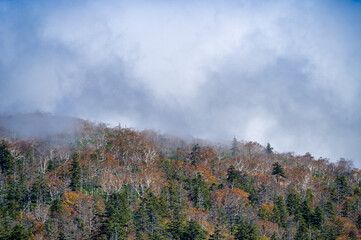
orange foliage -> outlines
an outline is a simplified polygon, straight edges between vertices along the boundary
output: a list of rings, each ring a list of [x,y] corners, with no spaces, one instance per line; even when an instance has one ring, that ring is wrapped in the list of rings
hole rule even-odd
[[[207,183],[211,184],[216,183],[214,184],[218,184],[218,178],[217,178],[213,175],[211,171],[207,170],[207,167],[203,165],[199,165],[198,168],[198,172],[202,173],[203,177],[203,178]]]
[[[78,216],[81,211],[81,208],[86,207],[91,204],[92,199],[91,198],[91,197],[87,195],[80,192],[69,191],[71,192],[69,192],[64,193],[63,199],[64,197],[63,206],[64,210],[68,217],[70,217],[74,218]]]
[[[238,188],[228,189],[230,188],[226,188],[224,189],[220,189],[214,192],[212,195],[217,204],[218,208],[219,207],[227,205],[231,205],[243,203],[247,203],[248,199],[249,193],[246,192]]]
[[[235,194],[236,196],[241,198],[242,200],[247,201],[248,201],[249,193],[246,192],[238,188],[235,188],[231,189],[231,192]]]

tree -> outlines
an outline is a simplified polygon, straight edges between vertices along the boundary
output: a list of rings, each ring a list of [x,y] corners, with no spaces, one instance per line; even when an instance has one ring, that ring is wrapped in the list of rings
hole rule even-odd
[[[234,235],[235,239],[240,240],[257,240],[258,238],[258,231],[255,225],[250,222],[245,221],[247,220],[242,219],[238,219],[236,224],[234,228]]]
[[[295,239],[304,240],[308,239],[308,231],[307,224],[302,220],[299,221],[299,226],[296,233]]]
[[[194,165],[198,164],[200,160],[202,155],[201,152],[201,146],[200,148],[199,144],[195,144],[192,149],[191,155],[190,157],[192,166],[193,165]]]
[[[23,227],[23,225],[17,224],[13,229],[10,234],[9,239],[16,240],[23,240],[30,239],[31,235],[31,232]]]
[[[70,169],[71,175],[71,179],[70,186],[73,191],[79,190],[81,186],[81,169],[79,161],[79,155],[76,153],[74,153],[72,158],[71,171]]]
[[[284,171],[281,165],[277,162],[273,164],[273,168],[272,175],[276,175],[277,179],[278,182],[280,176],[284,177],[285,179],[286,177],[284,173]]]
[[[348,185],[346,177],[344,175],[342,176],[337,176],[336,180],[335,181],[336,189],[337,193],[337,197],[338,203],[350,194],[351,190],[349,186]]]
[[[207,233],[206,231],[202,229],[201,225],[196,221],[192,219],[188,222],[188,223],[183,234],[183,237],[180,239],[189,240],[202,240],[207,238]]]
[[[266,153],[269,154],[273,154],[273,147],[271,147],[270,143],[267,143],[266,149]]]
[[[324,219],[324,214],[322,209],[318,206],[315,209],[315,210],[312,216],[311,224],[314,228],[319,229],[323,223]]]
[[[285,227],[286,222],[287,218],[287,210],[285,202],[282,196],[278,196],[276,199],[276,201],[273,210],[273,217],[275,222],[279,224],[280,227]]]
[[[228,168],[227,173],[227,181],[233,186],[238,180],[238,173],[234,166],[232,165]]]
[[[100,230],[95,239],[105,239],[103,238],[118,240],[122,239],[126,239],[128,229],[131,218],[131,213],[128,202],[128,194],[125,188],[121,192],[110,195],[108,200],[106,203],[106,208],[105,212],[103,216],[103,223],[100,228]]]
[[[238,142],[236,138],[237,137],[234,137],[232,143],[232,149],[231,147],[232,155],[233,157],[237,156],[237,155],[239,152],[238,146]]]
[[[207,210],[209,210],[211,206],[211,202],[210,193],[207,184],[204,180],[201,174],[198,174],[197,177],[191,180],[189,191],[189,195],[190,199],[194,202],[195,207],[197,208],[201,207]]]
[[[296,213],[299,209],[301,201],[299,194],[295,191],[297,190],[292,190],[287,197],[287,201],[286,199],[287,204],[287,208],[290,215],[295,215]]]
[[[217,223],[213,234],[210,236],[209,240],[221,240],[225,238],[222,236],[220,224],[218,223]]]
[[[164,198],[158,197],[152,193],[150,189],[147,189],[138,208],[135,213],[135,220],[137,232],[140,237],[145,236],[143,235],[148,235],[148,237],[156,236],[161,237],[165,230],[163,226],[163,218],[169,215],[168,212],[166,200]]]
[[[326,214],[329,219],[333,219],[336,215],[336,211],[334,206],[332,202],[331,201],[327,201],[325,206],[325,210]]]
[[[13,169],[15,162],[14,163],[14,158],[11,154],[8,148],[7,142],[4,140],[3,139],[0,145],[0,164],[1,172],[3,173],[7,173]]]

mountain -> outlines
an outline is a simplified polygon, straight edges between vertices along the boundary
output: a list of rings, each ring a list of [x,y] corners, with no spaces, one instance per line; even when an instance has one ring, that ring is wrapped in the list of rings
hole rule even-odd
[[[82,120],[73,117],[53,115],[46,113],[38,112],[33,113],[20,114],[8,115],[0,115],[0,134],[8,137],[19,138],[39,137],[42,138],[53,135],[64,133],[73,133],[77,128],[81,124]]]
[[[234,140],[227,145],[217,144],[196,140],[192,142],[150,131],[139,131],[127,128],[115,128],[69,117],[58,117],[40,113],[1,117],[4,135],[0,145],[0,239],[263,239],[360,239],[361,221],[361,171],[353,167],[352,162],[342,159],[334,164],[323,158],[316,159],[309,153],[302,156],[275,151],[270,144],[263,146],[259,143]]]

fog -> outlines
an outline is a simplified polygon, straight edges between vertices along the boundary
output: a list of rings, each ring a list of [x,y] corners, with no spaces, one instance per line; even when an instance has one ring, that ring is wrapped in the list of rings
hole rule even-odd
[[[361,167],[361,154],[359,150],[361,126],[361,29],[358,25],[361,21],[361,4],[356,1],[253,1],[249,0],[237,1],[111,1],[99,1],[0,1],[0,114],[9,114],[42,111],[57,115],[64,115],[142,129],[153,129],[159,132],[186,135],[218,141],[231,142],[234,135],[238,140],[257,141],[264,145],[268,142],[279,152],[290,151],[300,155],[309,152],[316,157],[325,157],[335,161],[342,157],[353,160],[356,166]]]

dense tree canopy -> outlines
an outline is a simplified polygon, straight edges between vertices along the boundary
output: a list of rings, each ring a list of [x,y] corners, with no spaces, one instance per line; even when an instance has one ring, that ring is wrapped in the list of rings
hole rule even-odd
[[[316,160],[308,153],[303,156],[274,152],[269,144],[265,147],[255,142],[231,141],[228,146],[210,144],[200,140],[188,142],[174,137],[165,136],[149,131],[141,132],[126,128],[109,128],[102,124],[84,122],[75,135],[58,135],[45,139],[16,139],[3,137],[0,146],[0,239],[215,239],[359,239],[361,227],[361,171],[348,166],[348,162],[329,163],[325,158]]]

